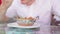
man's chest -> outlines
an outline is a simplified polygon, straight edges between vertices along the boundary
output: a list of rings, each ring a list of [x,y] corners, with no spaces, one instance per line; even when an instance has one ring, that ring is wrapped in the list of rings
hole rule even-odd
[[[19,6],[18,9],[17,13],[21,15],[21,14],[24,15],[35,15],[35,16],[40,14],[43,15],[51,11],[51,2],[49,1],[41,0],[41,2],[39,1],[35,1],[37,2],[32,5],[27,7],[28,6],[22,6],[24,5]]]

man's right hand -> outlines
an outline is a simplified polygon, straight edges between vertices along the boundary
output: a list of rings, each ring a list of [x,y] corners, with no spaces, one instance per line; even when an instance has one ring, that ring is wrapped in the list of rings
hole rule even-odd
[[[6,9],[11,5],[13,0],[2,0],[1,8],[2,6],[5,10]]]

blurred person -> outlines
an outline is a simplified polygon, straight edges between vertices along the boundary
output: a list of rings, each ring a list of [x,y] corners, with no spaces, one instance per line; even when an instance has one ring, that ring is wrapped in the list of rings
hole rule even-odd
[[[8,9],[5,9],[8,11],[2,11],[3,15],[3,19],[1,20],[6,21],[8,21],[9,18],[13,18],[18,16],[19,17],[28,17],[26,18],[30,17],[33,17],[34,18],[38,17],[38,20],[37,20],[40,24],[40,34],[51,34],[50,30],[49,26],[50,28],[51,18],[52,13],[53,14],[59,17],[60,17],[60,11],[59,13],[60,9],[60,0],[13,0],[13,1],[10,7],[9,6],[10,5],[5,4],[8,6],[6,8],[9,7]],[[55,11],[50,10],[53,9]],[[0,10],[0,12],[1,12],[1,11]],[[48,27],[45,27],[46,26]]]

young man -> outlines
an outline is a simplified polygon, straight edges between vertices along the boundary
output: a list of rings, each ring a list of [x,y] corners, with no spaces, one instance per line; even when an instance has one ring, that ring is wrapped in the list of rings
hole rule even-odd
[[[3,15],[5,19],[7,19],[8,20],[8,18],[13,18],[18,16],[18,17],[26,17],[29,18],[29,17],[33,17],[34,18],[38,17],[39,18],[39,20],[37,20],[40,23],[41,26],[40,26],[40,34],[52,34],[50,33],[50,28],[49,27],[50,27],[50,23],[51,23],[51,15],[52,13],[57,16],[60,17],[60,12],[59,11],[60,11],[60,0],[13,0],[13,2],[12,2],[11,6],[8,8],[8,10],[6,8],[7,12],[6,11],[3,11]],[[51,11],[52,8],[54,11]],[[47,27],[45,27],[46,25]],[[5,14],[7,14],[5,15]],[[6,13],[5,12],[6,12]]]

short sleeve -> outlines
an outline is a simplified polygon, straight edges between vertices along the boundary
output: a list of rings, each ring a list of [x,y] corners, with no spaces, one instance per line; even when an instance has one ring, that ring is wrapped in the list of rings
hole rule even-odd
[[[18,1],[14,0],[11,5],[7,10],[6,15],[7,17],[12,18],[16,16],[17,4],[17,2]]]
[[[10,18],[12,18],[16,16],[16,12],[15,9],[12,9],[13,7],[12,8],[8,8],[7,13],[6,11],[6,16]]]

